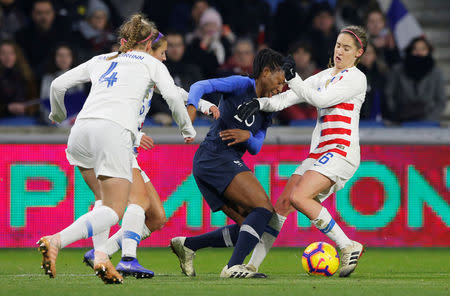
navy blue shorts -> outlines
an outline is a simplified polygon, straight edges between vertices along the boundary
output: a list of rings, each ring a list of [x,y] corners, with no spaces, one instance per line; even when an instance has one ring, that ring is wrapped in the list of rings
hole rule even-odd
[[[251,170],[249,169],[239,156],[229,152],[223,152],[219,153],[213,152],[203,147],[200,147],[195,154],[193,162],[193,174],[199,189],[212,211],[215,212],[221,209],[225,205],[225,201],[223,194],[226,189],[236,175],[242,172],[249,171]]]

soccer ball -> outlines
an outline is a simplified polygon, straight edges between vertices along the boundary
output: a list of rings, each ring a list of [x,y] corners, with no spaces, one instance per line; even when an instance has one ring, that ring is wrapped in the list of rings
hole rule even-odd
[[[304,252],[302,256],[302,265],[304,269],[309,275],[313,275],[332,276],[337,270],[339,266],[339,256],[335,248],[331,245],[327,243],[323,242],[314,242],[307,247]]]

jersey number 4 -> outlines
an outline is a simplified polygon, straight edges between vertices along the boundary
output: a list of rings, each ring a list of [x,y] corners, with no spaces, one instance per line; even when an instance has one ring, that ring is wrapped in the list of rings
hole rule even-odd
[[[112,62],[107,71],[99,78],[99,82],[101,83],[103,82],[107,82],[107,88],[108,88],[114,85],[114,84],[117,80],[117,72],[112,72],[115,68],[117,66],[117,62]]]

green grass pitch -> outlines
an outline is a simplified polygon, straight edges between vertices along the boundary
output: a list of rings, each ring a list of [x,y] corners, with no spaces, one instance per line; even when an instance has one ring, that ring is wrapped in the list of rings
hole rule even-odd
[[[39,267],[41,258],[36,249],[0,249],[0,295],[44,295],[49,296],[60,295],[159,295],[234,295],[238,296],[251,295],[263,296],[268,295],[294,295],[298,296],[311,295],[317,296],[356,295],[360,296],[383,295],[450,295],[450,248],[422,249],[391,249],[369,248],[362,258],[355,273],[349,278],[340,278],[336,275],[329,278],[308,276],[302,269],[300,259],[303,248],[274,248],[260,269],[269,275],[269,279],[219,279],[219,273],[231,254],[231,249],[209,249],[198,251],[196,261],[197,278],[188,278],[180,273],[178,261],[168,248],[140,248],[138,254],[141,263],[156,272],[155,278],[138,280],[126,277],[123,285],[106,285],[93,275],[93,271],[81,263],[85,249],[66,249],[61,251],[57,263],[57,278],[49,279]],[[116,264],[119,258],[117,254],[112,260]]]

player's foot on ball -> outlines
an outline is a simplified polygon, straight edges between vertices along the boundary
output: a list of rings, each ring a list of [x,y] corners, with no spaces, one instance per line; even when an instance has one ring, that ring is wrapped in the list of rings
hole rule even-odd
[[[267,275],[263,273],[260,273],[249,270],[245,265],[235,265],[229,268],[228,269],[228,265],[226,265],[223,269],[220,275],[221,278],[267,278]]]
[[[47,236],[42,238],[36,243],[39,245],[38,249],[42,255],[42,262],[41,267],[50,278],[54,278],[56,275],[56,260],[59,250],[59,249],[55,236]]]
[[[108,260],[105,262],[95,263],[94,268],[95,274],[106,284],[122,284],[123,282],[123,278],[117,271],[112,264],[110,260]]]
[[[339,277],[348,277],[355,269],[357,265],[359,259],[364,251],[364,249],[363,245],[358,242],[354,241],[353,240],[351,245],[345,248],[341,249],[341,266],[340,270]]]
[[[86,265],[92,268],[94,268],[94,262],[95,256],[94,254],[95,250],[93,249],[91,249],[84,254],[83,261]]]
[[[151,278],[154,276],[154,272],[145,268],[139,264],[138,260],[135,258],[131,258],[133,259],[129,261],[125,261],[123,257],[122,260],[117,264],[116,269],[121,275],[125,277],[128,276],[133,276],[138,279],[145,278]]]
[[[194,265],[195,252],[192,250],[184,246],[184,243],[187,237],[176,237],[171,239],[170,244],[171,250],[175,253],[178,258],[180,263],[180,267],[183,273],[187,276],[192,277],[196,276]]]

